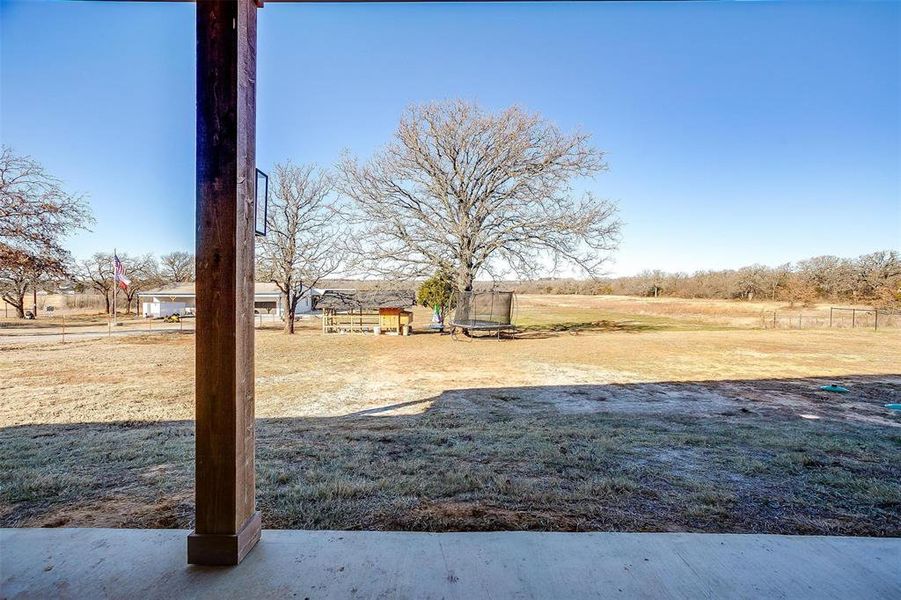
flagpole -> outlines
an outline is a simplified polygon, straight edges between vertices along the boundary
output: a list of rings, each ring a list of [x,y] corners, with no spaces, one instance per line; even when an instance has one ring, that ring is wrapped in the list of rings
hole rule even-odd
[[[113,274],[113,305],[112,310],[113,316],[112,318],[114,326],[117,320],[117,293],[118,283],[117,279],[116,264],[115,264],[117,253],[116,249],[114,247],[114,253],[112,262]]]

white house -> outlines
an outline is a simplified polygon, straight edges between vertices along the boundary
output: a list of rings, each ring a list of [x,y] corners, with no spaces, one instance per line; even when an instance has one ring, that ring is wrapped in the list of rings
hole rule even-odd
[[[196,307],[195,300],[196,296],[194,283],[180,283],[164,288],[137,293],[144,317],[165,317],[173,314],[186,315],[193,315]],[[256,282],[255,287],[254,303],[255,313],[266,318],[281,320],[285,314],[284,300],[280,291],[274,283]],[[308,288],[298,302],[294,315],[312,313],[315,304],[319,297],[328,290],[321,288]]]

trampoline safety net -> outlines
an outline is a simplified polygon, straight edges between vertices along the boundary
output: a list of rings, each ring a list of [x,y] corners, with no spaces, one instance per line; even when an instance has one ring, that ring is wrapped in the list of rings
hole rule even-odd
[[[463,292],[458,299],[452,325],[466,330],[493,330],[512,329],[513,296],[513,292],[486,291],[488,292]]]

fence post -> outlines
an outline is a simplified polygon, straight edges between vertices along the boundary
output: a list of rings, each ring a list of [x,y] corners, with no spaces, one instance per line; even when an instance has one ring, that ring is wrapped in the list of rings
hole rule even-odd
[[[834,307],[830,307],[829,326],[831,329],[833,325],[833,315]]]
[[[777,311],[774,310],[773,313],[773,329],[776,329],[777,327]]]
[[[852,329],[856,327],[856,309],[852,309]]]
[[[874,331],[878,331],[878,308],[877,308],[875,309],[874,310]]]
[[[108,337],[111,337],[111,320],[109,316],[108,319]]]
[[[64,314],[63,316],[62,329],[62,338],[61,343],[65,343],[65,328],[66,318]]]
[[[799,313],[799,329],[802,329],[802,315],[803,314]]]

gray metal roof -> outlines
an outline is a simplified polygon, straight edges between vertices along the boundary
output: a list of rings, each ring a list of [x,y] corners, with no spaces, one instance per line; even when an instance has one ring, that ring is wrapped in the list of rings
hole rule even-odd
[[[322,309],[345,310],[369,310],[381,308],[408,308],[415,305],[415,293],[410,290],[380,290],[378,291],[358,291],[354,293],[331,291],[325,292],[318,301],[317,307]]]
[[[144,291],[138,293],[138,297],[146,297],[159,296],[163,297],[184,296],[190,297],[196,295],[194,282],[186,282],[184,283],[176,283],[166,287]],[[255,282],[255,295],[262,296],[279,296],[280,292],[276,284],[269,282]]]

